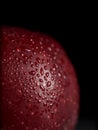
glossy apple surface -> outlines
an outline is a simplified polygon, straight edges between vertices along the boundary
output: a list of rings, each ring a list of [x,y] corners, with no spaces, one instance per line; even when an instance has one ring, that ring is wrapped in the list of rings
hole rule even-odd
[[[1,69],[0,67],[1,87],[0,89],[1,93],[1,126],[2,130],[73,130],[75,125],[77,121],[79,105],[79,89],[75,72],[73,67],[70,61],[65,52],[58,42],[52,38],[48,36],[41,33],[33,32],[25,29],[12,27],[1,27],[0,32],[0,59]]]

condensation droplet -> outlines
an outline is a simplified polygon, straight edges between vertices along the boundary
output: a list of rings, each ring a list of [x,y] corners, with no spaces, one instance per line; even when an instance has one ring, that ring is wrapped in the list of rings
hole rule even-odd
[[[23,57],[24,55],[22,52],[21,56]]]
[[[54,110],[55,114],[57,111],[56,107]]]
[[[39,98],[37,97],[34,98],[38,101]]]
[[[55,122],[54,124],[56,127],[57,123],[57,122]]]
[[[63,78],[66,79],[66,76],[64,74]]]
[[[31,113],[32,117],[34,114],[33,110]]]
[[[21,69],[23,70],[24,68],[22,65]]]
[[[43,49],[43,46],[41,46],[41,49]]]
[[[47,83],[47,87],[51,86],[51,82],[49,80]]]
[[[53,99],[53,95],[50,95],[50,98]]]
[[[38,82],[35,84],[38,86],[41,84]]]
[[[54,111],[51,111],[52,116],[54,113]]]
[[[26,127],[26,130],[29,130],[29,127]]]
[[[21,125],[24,125],[24,122],[22,120]]]
[[[39,64],[40,62],[40,58],[38,56],[36,59]]]
[[[6,62],[6,59],[3,59],[4,62]]]
[[[43,82],[43,80],[41,79],[38,80],[41,82]]]
[[[44,81],[43,86],[46,87],[46,83]]]
[[[30,97],[32,98],[33,96],[31,93]]]
[[[43,75],[44,73],[43,68],[40,69],[40,74]]]
[[[38,102],[41,103],[41,100],[39,98]]]
[[[51,102],[50,105],[51,106],[54,104]]]
[[[66,101],[64,98],[64,105]]]
[[[31,63],[31,67],[34,68],[34,65],[32,64]]]
[[[50,116],[48,114],[47,118],[50,119]]]
[[[16,59],[17,60],[18,60],[17,56]]]
[[[6,85],[4,84],[6,83],[2,82],[2,86]]]
[[[38,67],[37,61],[36,63],[35,61],[35,66]]]
[[[57,52],[54,52],[55,55],[57,55]]]
[[[20,114],[23,114],[23,111],[20,111]]]
[[[61,77],[61,73],[59,72],[58,71],[58,76]]]
[[[36,49],[38,49],[38,46],[36,46]]]
[[[51,78],[52,82],[54,79],[54,77],[52,75]]]
[[[8,104],[11,105],[13,103],[10,101],[8,101]]]
[[[53,70],[51,69],[50,68],[50,73],[53,74],[54,74]]]
[[[48,49],[50,52],[52,50],[49,46]]]
[[[15,50],[12,50],[12,53],[15,53]]]
[[[9,61],[10,60],[13,58],[9,57]]]
[[[43,105],[46,106],[48,104],[45,102],[43,102]]]
[[[13,123],[11,126],[13,129],[15,127]],[[2,130],[2,129],[1,128],[1,130]]]
[[[67,119],[63,118],[63,122],[65,122],[65,120]]]
[[[39,45],[42,45],[42,41],[38,42],[41,44]]]
[[[28,58],[26,55],[25,57],[26,61]]]
[[[47,44],[49,41],[48,37],[46,40]]]
[[[62,82],[61,80],[58,81],[60,85]]]
[[[57,50],[57,52],[61,51],[58,49],[60,48],[55,49]]]
[[[30,52],[32,50],[26,49],[25,50],[25,51]]]
[[[54,56],[53,58],[55,61],[56,57],[56,56]]]
[[[41,99],[42,95],[39,91],[38,95]]]
[[[47,72],[46,75],[47,78],[49,76],[49,72]]]
[[[40,88],[43,90],[41,91],[45,91],[45,89],[43,85],[40,85]]]
[[[37,75],[38,79],[40,76],[38,73]]]
[[[31,75],[35,75],[36,72],[34,71],[30,71],[29,74]]]
[[[58,68],[58,65],[56,64],[55,63],[55,67]]]
[[[30,41],[32,42],[33,40],[31,37]]]
[[[45,59],[42,59],[42,64],[45,63]],[[43,56],[45,56],[44,54]]]
[[[54,44],[51,44],[51,47],[54,47]]]
[[[54,72],[56,69],[57,68],[53,68]]]
[[[23,83],[20,83],[20,86],[23,86]]]
[[[36,52],[34,52],[34,55],[36,55]]]
[[[45,76],[44,77],[44,78],[47,82],[47,77]]]
[[[43,51],[44,55],[43,56],[45,57],[46,50],[45,52],[45,50]]]
[[[18,93],[21,94],[23,92],[19,89],[18,88]]]
[[[47,70],[47,66],[44,66],[44,69]]]

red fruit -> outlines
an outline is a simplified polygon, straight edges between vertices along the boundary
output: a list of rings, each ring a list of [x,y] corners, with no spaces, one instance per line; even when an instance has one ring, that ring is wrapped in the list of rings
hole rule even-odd
[[[1,121],[2,119],[1,126],[2,130],[72,130],[76,123],[78,114],[79,102],[79,95],[77,79],[72,65],[69,60],[61,46],[54,40],[52,38],[40,33],[33,32],[23,29],[12,27],[2,27],[0,31],[1,33],[1,43],[0,47],[1,49],[0,53],[1,57],[1,70],[0,74],[2,86],[0,91],[2,92],[1,103]]]

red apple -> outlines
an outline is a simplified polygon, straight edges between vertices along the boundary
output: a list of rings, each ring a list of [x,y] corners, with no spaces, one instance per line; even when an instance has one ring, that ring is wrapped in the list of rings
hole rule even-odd
[[[73,66],[70,61],[65,52],[58,42],[52,38],[48,36],[41,33],[33,32],[25,29],[12,27],[1,27],[0,34],[0,57],[1,57],[0,61],[1,67],[0,74],[2,86],[0,89],[2,95],[1,98],[1,129],[4,130],[72,130],[76,124],[78,115],[79,103],[79,89],[75,72]]]

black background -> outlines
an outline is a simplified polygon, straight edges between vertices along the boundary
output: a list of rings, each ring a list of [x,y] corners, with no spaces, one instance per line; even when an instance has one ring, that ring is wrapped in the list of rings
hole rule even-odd
[[[78,5],[74,3],[65,4],[61,3],[61,2],[57,4],[57,2],[53,4],[54,3],[49,3],[47,2],[42,5],[41,3],[37,3],[36,6],[32,1],[31,6],[26,4],[28,3],[22,4],[24,3],[20,4],[13,3],[13,5],[11,5],[12,3],[7,6],[7,3],[3,6],[0,13],[1,13],[0,18],[0,26],[5,25],[16,26],[25,28],[29,29],[33,31],[39,31],[48,34],[60,42],[60,43],[66,51],[70,59],[73,64],[76,71],[79,83],[80,91],[80,106],[79,121],[78,119],[79,124],[78,127],[82,130],[80,127],[82,121],[82,125],[89,124],[95,125],[97,120],[96,118],[97,112],[97,103],[98,105],[97,96],[97,79],[98,75],[96,71],[97,71],[97,41],[95,40],[96,34],[96,18],[95,13],[96,11],[92,4],[90,6],[87,4],[82,4],[81,6],[80,2]],[[83,129],[85,128],[84,126]]]

